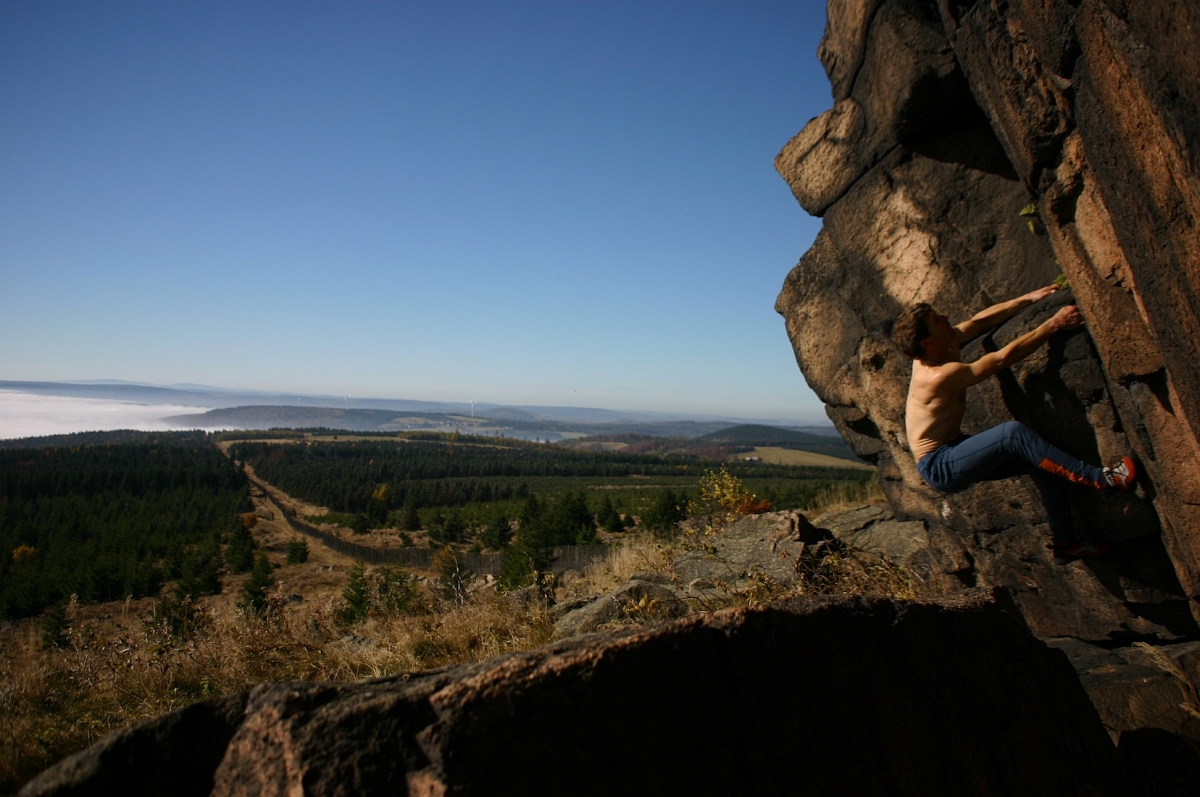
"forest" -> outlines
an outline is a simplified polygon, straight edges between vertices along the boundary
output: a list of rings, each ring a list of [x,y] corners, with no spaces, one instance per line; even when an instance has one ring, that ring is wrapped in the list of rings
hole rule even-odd
[[[451,435],[407,435],[403,438],[332,441],[277,442],[251,441],[230,443],[229,456],[252,467],[257,475],[291,495],[345,515],[370,515],[375,527],[404,525],[403,517],[417,514],[421,528],[448,509],[460,509],[468,521],[482,526],[503,512],[511,517],[532,494],[546,499],[584,492],[593,514],[599,515],[606,504],[625,514],[641,514],[656,504],[667,490],[683,500],[704,471],[726,468],[761,499],[778,509],[802,508],[836,484],[862,484],[874,477],[870,472],[832,467],[786,466],[759,462],[723,461],[679,454],[613,453],[498,438]]]
[[[114,600],[157,594],[164,582],[178,580],[186,592],[197,594],[219,590],[218,571],[223,567],[249,569],[254,545],[240,515],[251,510],[247,479],[240,469],[218,451],[205,434],[197,432],[158,434],[121,432],[109,435],[94,433],[72,439],[27,440],[24,447],[0,449],[0,606],[0,617],[11,619],[37,614],[75,594],[80,601]]]

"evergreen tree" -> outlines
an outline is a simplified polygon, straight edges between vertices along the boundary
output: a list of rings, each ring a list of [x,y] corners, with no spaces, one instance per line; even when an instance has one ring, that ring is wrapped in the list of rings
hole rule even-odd
[[[481,545],[496,550],[501,550],[510,543],[513,535],[509,520],[506,515],[502,514],[497,516],[488,524],[480,538]]]
[[[343,605],[336,613],[335,618],[341,625],[353,625],[366,619],[371,603],[371,591],[365,569],[365,564],[361,561],[356,561],[350,572],[347,583],[342,591]]]
[[[263,613],[268,605],[268,592],[274,585],[275,581],[272,572],[273,568],[265,554],[259,553],[255,558],[249,579],[243,587],[241,600],[238,605],[250,612],[258,614]]]
[[[410,502],[406,504],[404,509],[402,527],[404,531],[413,532],[421,530],[421,523],[418,509],[416,505]]]
[[[374,602],[381,611],[388,614],[413,614],[421,610],[420,590],[414,576],[396,568],[384,567],[378,571],[374,592],[375,597]]]
[[[299,538],[295,538],[288,542],[286,550],[286,560],[289,565],[301,564],[308,560],[309,552],[307,541]]]
[[[596,522],[605,530],[611,533],[618,533],[624,531],[624,525],[609,496],[605,495],[596,516]]]
[[[594,543],[596,539],[594,518],[589,509],[584,492],[580,490],[567,492],[561,495],[555,503],[553,510],[552,531],[553,545],[586,544]]]
[[[550,572],[553,562],[552,549],[532,547],[523,540],[519,531],[517,536],[504,552],[504,557],[497,581],[504,589],[516,589],[538,582],[542,574]]]
[[[678,523],[687,517],[684,508],[687,503],[686,496],[668,488],[660,492],[646,511],[642,514],[642,524],[658,536],[665,537],[673,536],[678,528]]]
[[[449,543],[461,541],[465,535],[467,528],[458,511],[451,511],[447,516],[442,528],[442,541]]]
[[[225,555],[225,559],[233,573],[243,573],[249,571],[254,563],[254,553],[257,546],[250,532],[244,524],[240,523],[231,530],[229,535]]]
[[[66,612],[64,604],[56,601],[45,613],[42,626],[42,647],[63,647],[66,643],[65,630],[67,626]]]

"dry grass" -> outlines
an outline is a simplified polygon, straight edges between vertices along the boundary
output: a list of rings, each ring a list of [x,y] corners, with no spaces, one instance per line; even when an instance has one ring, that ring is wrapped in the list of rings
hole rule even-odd
[[[878,503],[886,500],[877,478],[873,478],[864,485],[851,482],[838,482],[818,494],[812,505],[804,510],[806,516],[814,523],[818,523],[821,518],[862,503]]]
[[[1183,700],[1178,706],[1193,718],[1200,719],[1200,691],[1176,661],[1161,650],[1144,642],[1136,642],[1132,645],[1146,654],[1154,665],[1174,678],[1181,691]]]
[[[9,793],[42,768],[117,728],[187,705],[195,700],[232,693],[267,680],[346,681],[482,660],[507,651],[530,649],[549,640],[552,626],[541,607],[524,605],[485,589],[473,593],[469,602],[421,615],[374,616],[359,625],[343,629],[333,620],[338,602],[331,600],[316,606],[287,606],[277,598],[275,613],[262,617],[213,608],[200,609],[188,638],[179,638],[150,618],[113,636],[97,634],[97,624],[71,618],[63,648],[42,649],[39,624],[28,621],[5,631],[0,662],[0,714],[4,719],[0,739],[0,792]]]
[[[152,617],[153,601],[69,608],[64,647],[44,649],[39,620],[7,625],[0,634],[0,793],[10,792],[38,771],[113,730],[205,698],[234,693],[266,680],[347,681],[483,660],[502,653],[536,647],[550,640],[554,627],[542,605],[508,598],[489,587],[476,587],[462,605],[438,600],[430,587],[424,593],[425,610],[415,615],[375,610],[364,622],[346,628],[335,621],[349,560],[313,544],[310,563],[277,571],[281,589],[267,618],[236,611],[234,604],[245,575],[227,579],[224,594],[203,600],[187,636],[174,635]],[[881,561],[848,552],[817,551],[803,563],[800,582],[785,589],[761,577],[724,590],[721,606],[756,605],[787,595],[823,592],[909,596],[914,592],[902,572]],[[607,556],[589,565],[577,582],[559,589],[559,598],[612,592],[638,570],[670,573],[672,560],[688,545],[700,544],[685,534],[673,540],[626,534]],[[255,531],[261,545],[278,559],[291,534],[279,518],[260,522]],[[834,489],[823,499],[842,506],[879,492],[872,484],[868,492]],[[299,603],[288,603],[282,595],[300,592],[307,598]]]

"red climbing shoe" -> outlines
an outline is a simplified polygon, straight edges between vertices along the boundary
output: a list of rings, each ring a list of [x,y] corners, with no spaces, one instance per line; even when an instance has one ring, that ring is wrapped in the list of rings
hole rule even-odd
[[[1106,553],[1108,546],[1106,542],[1093,542],[1081,540],[1064,546],[1055,546],[1053,550],[1057,562],[1061,564],[1080,558],[1099,557]]]
[[[1104,468],[1104,479],[1110,488],[1122,491],[1128,491],[1134,487],[1136,474],[1134,462],[1130,457],[1124,457],[1116,465]]]

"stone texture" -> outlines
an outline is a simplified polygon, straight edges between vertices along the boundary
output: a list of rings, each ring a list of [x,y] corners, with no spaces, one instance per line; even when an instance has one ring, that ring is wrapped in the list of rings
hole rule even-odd
[[[1173,674],[1142,647],[1107,649],[1070,638],[1045,640],[1051,647],[1063,651],[1070,660],[1111,737],[1116,741],[1123,733],[1141,728],[1154,728],[1182,735],[1200,743],[1200,717],[1190,712],[1200,712],[1198,697],[1193,691],[1200,682],[1200,641],[1159,646],[1154,650],[1178,669]]]
[[[1112,641],[1150,634],[1166,639],[1195,632],[1200,610],[1200,260],[1200,181],[1195,150],[1200,137],[1200,59],[1196,55],[1200,10],[1180,0],[1138,4],[1119,0],[884,0],[876,3],[830,0],[828,29],[820,50],[838,102],[784,147],[776,166],[806,210],[826,220],[818,238],[786,280],[777,302],[804,376],[855,453],[874,464],[898,522],[923,521],[930,545],[907,556],[911,564],[948,589],[982,585],[1008,585],[1037,634]],[[1027,330],[1067,299],[1079,304],[1088,330],[1063,337],[1010,373],[971,389],[967,432],[1014,418],[1026,422],[1067,450],[1096,464],[1132,452],[1146,473],[1136,495],[1108,498],[1081,492],[1073,502],[1080,525],[1117,548],[1103,561],[1057,568],[1043,547],[1048,538],[1040,501],[1028,479],[978,485],[956,496],[938,496],[919,479],[905,440],[902,412],[911,365],[890,343],[891,322],[906,304],[927,300],[957,319],[1053,280],[1060,270],[1067,274],[1074,294],[1029,310],[965,352],[972,357]],[[1017,211],[1035,201],[1046,235],[1031,235]]]
[[[730,610],[649,629],[604,632],[473,665],[354,684],[267,683],[236,699],[245,709],[216,742],[175,713],[120,732],[37,777],[22,795],[162,793],[357,795],[750,794],[958,795],[962,794],[1121,795],[1129,793],[1118,757],[1065,656],[1031,637],[1016,612],[979,594],[949,602],[899,604],[881,600],[804,600],[758,610]],[[223,757],[203,756],[183,767],[168,752],[196,744],[223,747]],[[185,711],[220,715],[228,704],[203,703]]]

